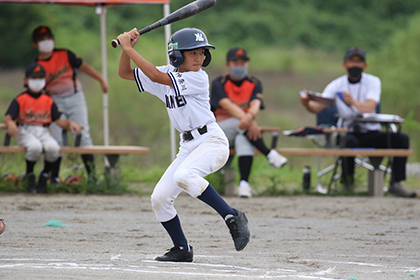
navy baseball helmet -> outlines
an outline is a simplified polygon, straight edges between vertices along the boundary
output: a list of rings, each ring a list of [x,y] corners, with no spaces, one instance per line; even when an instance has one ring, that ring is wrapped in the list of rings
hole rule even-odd
[[[208,49],[215,49],[215,47],[209,44],[206,36],[203,31],[196,28],[185,28],[180,30],[173,33],[168,42],[168,54],[171,66],[177,67],[181,66],[184,60],[182,53],[182,51],[189,50],[193,50],[203,48],[205,49],[205,59],[202,66],[205,67],[210,63],[211,59],[211,55]]]

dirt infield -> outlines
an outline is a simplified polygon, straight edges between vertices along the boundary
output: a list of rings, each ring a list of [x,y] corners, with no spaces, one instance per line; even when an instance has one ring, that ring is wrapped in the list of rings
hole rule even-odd
[[[231,205],[248,213],[251,241],[244,251],[236,252],[226,226],[217,214],[199,200],[183,195],[178,198],[176,204],[186,235],[195,251],[193,263],[159,263],[152,260],[171,246],[171,242],[152,212],[149,196],[24,195],[4,195],[0,196],[0,217],[6,222],[6,230],[0,237],[0,279],[154,279],[358,279],[420,279],[420,199],[310,196],[288,197],[260,197],[247,200],[235,198],[225,198]],[[44,226],[48,221],[57,226]]]

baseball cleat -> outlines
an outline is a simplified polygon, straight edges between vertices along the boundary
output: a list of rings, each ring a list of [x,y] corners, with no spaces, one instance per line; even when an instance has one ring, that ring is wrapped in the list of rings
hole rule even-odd
[[[49,175],[50,174],[41,172],[39,176],[37,188],[37,193],[47,193],[47,182],[49,178]]]
[[[288,163],[288,162],[287,158],[286,158],[277,152],[276,150],[272,149],[267,156],[267,158],[270,164],[273,168],[277,168],[277,169],[281,168]]]
[[[156,257],[155,260],[158,261],[179,262],[192,262],[193,258],[193,247],[189,245],[190,249],[189,251],[185,248],[180,247],[179,245],[175,244],[175,246],[169,250],[162,256]]]
[[[246,216],[242,211],[234,209],[236,212],[237,210],[238,215],[230,218],[226,220],[226,224],[228,227],[230,231],[230,233],[234,242],[235,248],[238,252],[244,249],[248,243],[250,238],[250,233],[247,225],[248,221],[248,220]]]
[[[35,180],[36,182],[35,176],[33,172],[32,172],[25,174],[25,180],[27,184],[27,191],[30,193],[36,193],[37,191],[36,184]]]

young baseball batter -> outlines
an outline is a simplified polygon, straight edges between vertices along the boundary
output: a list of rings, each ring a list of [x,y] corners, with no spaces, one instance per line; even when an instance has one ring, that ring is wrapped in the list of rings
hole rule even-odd
[[[51,97],[43,93],[46,82],[46,73],[42,65],[36,63],[32,63],[26,68],[24,82],[27,87],[25,91],[21,93],[12,101],[5,114],[5,122],[10,136],[16,136],[18,144],[28,149],[25,156],[26,162],[26,173],[25,178],[27,182],[27,190],[31,193],[46,193],[47,189],[47,179],[54,163],[59,156],[60,147],[58,143],[51,135],[49,129],[50,124],[54,122],[61,127],[65,129],[69,129],[80,134],[81,128],[77,123],[61,118],[61,113]],[[35,184],[34,166],[41,156],[43,150],[45,154],[44,167],[40,174],[38,184]]]
[[[174,204],[175,199],[183,191],[201,200],[216,210],[226,222],[232,236],[236,250],[241,251],[249,241],[248,219],[244,213],[229,206],[204,177],[220,169],[226,162],[229,156],[228,141],[224,133],[215,121],[215,117],[210,110],[209,97],[209,86],[208,75],[200,68],[207,66],[211,60],[209,49],[216,49],[207,42],[206,36],[201,30],[193,28],[185,28],[174,33],[170,38],[168,44],[168,53],[171,65],[155,67],[132,48],[140,38],[136,28],[117,36],[123,50],[121,55],[118,74],[123,78],[129,80],[135,80],[140,92],[146,91],[156,96],[165,103],[169,117],[173,125],[181,134],[181,141],[179,153],[156,185],[151,197],[152,205],[156,216],[171,237],[174,247],[154,260],[167,261],[189,262],[193,261],[193,248],[189,244],[183,232]],[[132,70],[130,59],[139,67]]]

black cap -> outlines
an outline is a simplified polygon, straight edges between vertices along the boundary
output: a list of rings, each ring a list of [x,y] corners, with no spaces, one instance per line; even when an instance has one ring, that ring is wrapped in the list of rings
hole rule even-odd
[[[46,36],[50,37],[54,37],[52,33],[50,28],[47,26],[37,26],[39,27],[35,28],[32,34],[32,41],[35,43],[42,39]]]
[[[46,74],[44,69],[43,66],[37,63],[33,63],[28,66],[27,67],[25,71],[25,77],[29,78],[34,77],[45,77]]]
[[[250,59],[247,55],[247,53],[245,49],[237,47],[234,47],[229,50],[227,54],[227,61],[238,59],[238,58],[242,58],[246,60],[250,60]]]
[[[347,50],[345,56],[344,55],[344,60],[346,60],[350,57],[355,55],[359,56],[364,60],[362,61],[366,61],[366,55],[365,51],[358,47],[354,47]]]

